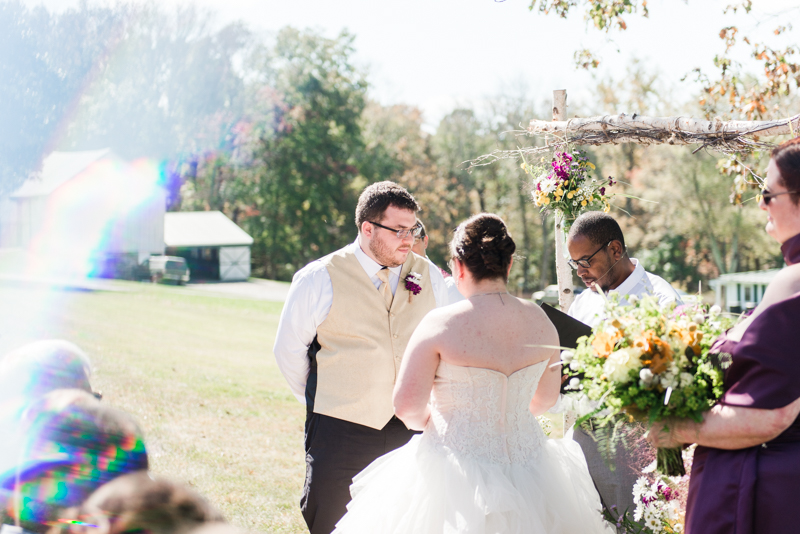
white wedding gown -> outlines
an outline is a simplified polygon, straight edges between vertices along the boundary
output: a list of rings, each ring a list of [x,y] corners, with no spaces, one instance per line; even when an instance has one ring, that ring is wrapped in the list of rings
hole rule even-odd
[[[354,478],[348,512],[337,525],[336,534],[370,533],[415,534],[471,533],[514,534],[580,534],[613,532],[600,515],[601,505],[579,446],[573,440],[549,440],[528,408],[547,361],[521,369],[509,376],[495,370],[458,366],[441,362],[437,370],[431,398],[431,417],[422,435],[415,436],[407,445],[377,459]]]

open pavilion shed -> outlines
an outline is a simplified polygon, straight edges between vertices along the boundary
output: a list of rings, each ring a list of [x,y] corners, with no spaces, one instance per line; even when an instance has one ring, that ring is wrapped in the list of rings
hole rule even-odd
[[[177,256],[185,258],[190,269],[192,280],[244,281],[250,277],[250,248],[254,239],[220,211],[204,211],[202,212],[170,212],[165,214],[164,229],[164,238],[167,255]]]

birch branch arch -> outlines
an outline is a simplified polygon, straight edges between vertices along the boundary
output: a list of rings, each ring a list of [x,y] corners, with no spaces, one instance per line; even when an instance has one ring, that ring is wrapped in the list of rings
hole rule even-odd
[[[693,153],[706,149],[715,151],[729,156],[775,147],[773,143],[762,141],[762,137],[781,135],[800,135],[800,114],[774,121],[744,121],[700,120],[688,117],[651,117],[625,114],[566,119],[566,90],[554,90],[553,95],[553,121],[531,120],[527,129],[510,132],[518,136],[531,136],[543,138],[544,144],[510,150],[496,150],[468,162],[469,168],[488,165],[502,159],[517,159],[565,148],[569,145],[593,145],[633,143],[647,146],[657,144],[682,145],[697,145]],[[563,221],[557,212],[555,219],[556,268],[559,290],[559,305],[565,313],[573,300],[571,269],[568,265]]]
[[[550,151],[569,145],[594,145],[628,143],[644,145],[664,144],[675,145],[698,145],[693,152],[708,149],[728,155],[762,149],[769,149],[776,146],[760,138],[777,135],[800,134],[800,114],[774,121],[723,121],[719,119],[708,121],[685,117],[655,117],[628,115],[624,114],[550,121],[531,120],[528,129],[513,131],[518,136],[536,136],[544,139],[544,145],[520,148],[513,150],[497,150],[472,160],[469,166],[484,166],[501,159],[514,159]]]

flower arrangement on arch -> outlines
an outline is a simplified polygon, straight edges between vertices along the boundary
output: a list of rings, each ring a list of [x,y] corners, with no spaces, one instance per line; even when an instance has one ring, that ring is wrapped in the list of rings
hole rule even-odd
[[[607,194],[607,189],[617,183],[610,177],[606,180],[599,180],[590,176],[591,171],[595,170],[595,165],[589,161],[586,153],[578,149],[569,149],[555,152],[551,161],[542,156],[539,165],[531,165],[525,162],[521,166],[526,173],[534,177],[532,184],[532,195],[534,203],[544,211],[555,211],[563,216],[566,231],[571,224],[582,212],[602,210],[606,212],[610,211],[610,199],[613,195]]]
[[[716,337],[732,325],[733,320],[721,314],[719,307],[708,308],[702,305],[674,307],[666,310],[660,307],[657,297],[650,296],[638,299],[634,296],[628,297],[630,305],[620,305],[618,295],[612,295],[606,306],[606,319],[594,328],[592,335],[579,339],[577,349],[562,354],[562,362],[569,366],[571,396],[585,396],[595,402],[595,410],[579,419],[579,424],[589,420],[599,428],[617,425],[620,420],[638,421],[648,424],[673,418],[702,421],[702,413],[710,409],[723,394],[723,376],[725,363],[709,351]],[[657,449],[657,471],[672,477],[685,473],[680,449]],[[617,435],[616,430],[606,436],[613,441]],[[607,450],[613,454],[616,444],[612,442]]]

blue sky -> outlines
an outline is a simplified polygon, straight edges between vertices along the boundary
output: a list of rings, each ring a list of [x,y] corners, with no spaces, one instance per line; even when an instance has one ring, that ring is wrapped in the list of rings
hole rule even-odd
[[[643,61],[649,70],[657,72],[666,91],[686,100],[697,90],[696,84],[679,81],[696,66],[711,70],[713,57],[724,48],[718,36],[721,27],[736,24],[748,35],[772,42],[800,41],[797,28],[778,41],[771,33],[777,25],[788,23],[784,10],[800,5],[796,0],[754,0],[754,10],[750,15],[722,16],[723,8],[736,0],[649,0],[650,19],[628,16],[628,31],[606,35],[587,25],[578,11],[569,21],[528,11],[529,0],[405,0],[195,0],[195,4],[214,10],[219,24],[243,19],[251,28],[272,33],[287,25],[319,29],[331,37],[345,27],[356,36],[357,61],[368,70],[372,96],[384,104],[403,103],[421,107],[430,126],[459,104],[477,104],[483,97],[507,91],[517,94],[523,88],[534,100],[548,102],[553,89],[567,88],[571,103],[587,100],[595,83],[590,74],[573,68],[573,50],[584,46],[596,51],[602,61],[598,75],[623,78],[627,64],[635,57]],[[26,0],[29,5],[40,4],[56,9],[77,5],[78,0]],[[159,0],[164,4],[185,4],[183,0]]]

